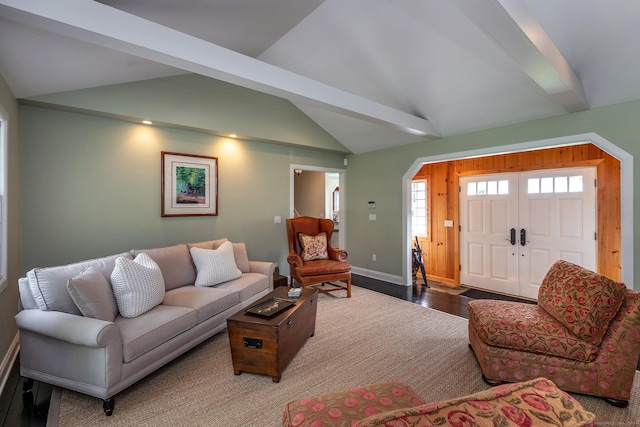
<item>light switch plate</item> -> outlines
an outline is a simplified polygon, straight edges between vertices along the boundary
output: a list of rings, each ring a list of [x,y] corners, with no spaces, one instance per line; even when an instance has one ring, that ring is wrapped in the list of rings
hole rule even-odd
[[[376,214],[369,214],[369,220],[372,221],[376,221]]]
[[[453,227],[453,220],[444,220],[444,226],[447,227]]]

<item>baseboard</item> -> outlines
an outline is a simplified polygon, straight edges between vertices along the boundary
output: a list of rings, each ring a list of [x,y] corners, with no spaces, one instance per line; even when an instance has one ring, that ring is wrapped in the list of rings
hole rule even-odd
[[[352,266],[352,273],[355,274],[375,279],[383,281],[402,286],[408,286],[403,282],[403,278],[400,276],[393,275],[372,270],[356,267]]]
[[[5,387],[16,359],[19,352],[19,337],[17,332],[12,342],[0,365],[0,396],[4,391]]]

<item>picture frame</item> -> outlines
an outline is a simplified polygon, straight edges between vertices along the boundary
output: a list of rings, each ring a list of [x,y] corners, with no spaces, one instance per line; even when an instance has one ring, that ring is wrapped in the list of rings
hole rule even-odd
[[[218,216],[218,193],[217,189],[218,183],[218,157],[213,157],[162,151],[161,156],[161,217],[203,216]]]

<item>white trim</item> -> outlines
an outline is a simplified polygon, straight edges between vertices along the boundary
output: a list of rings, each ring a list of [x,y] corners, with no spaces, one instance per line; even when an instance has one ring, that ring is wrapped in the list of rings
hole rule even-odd
[[[330,173],[339,173],[339,186],[340,190],[339,197],[339,206],[344,207],[346,199],[346,178],[345,180],[346,169],[340,169],[306,165],[298,164],[290,164],[290,170],[289,174],[290,178],[290,205],[289,218],[293,218],[295,216],[294,195],[294,170],[299,169],[303,171],[308,171]],[[340,231],[338,244],[340,249],[347,250],[346,239],[347,221],[344,213],[344,209],[341,209],[339,213]]]
[[[5,387],[11,372],[13,366],[17,358],[19,351],[19,336],[17,332],[5,356],[0,365],[0,395],[3,394]]]
[[[1,247],[0,256],[0,295],[8,286],[8,281],[7,277],[8,273],[8,211],[9,206],[8,187],[8,156],[9,134],[9,115],[5,109],[0,104],[0,200],[0,228],[0,243]]]
[[[358,267],[352,266],[352,273],[358,275],[376,279],[405,287],[402,276],[393,275],[373,270],[366,269]]]
[[[488,147],[480,149],[429,156],[416,159],[404,175],[402,179],[402,197],[403,257],[403,282],[408,286],[411,282],[411,240],[409,223],[410,219],[410,202],[411,180],[424,164],[448,161],[465,158],[479,157],[531,150],[592,143],[616,158],[620,161],[621,204],[621,279],[628,287],[632,288],[634,281],[634,231],[633,220],[634,216],[633,169],[633,156],[619,147],[595,133],[581,134],[495,147]]]

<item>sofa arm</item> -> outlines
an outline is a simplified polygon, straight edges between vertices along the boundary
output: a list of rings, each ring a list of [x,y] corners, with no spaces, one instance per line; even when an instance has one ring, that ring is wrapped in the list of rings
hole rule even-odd
[[[595,363],[598,367],[598,383],[606,385],[607,393],[616,389],[617,397],[625,400],[629,399],[640,353],[640,293],[627,289],[627,295],[618,312],[605,334]]]
[[[22,376],[73,390],[103,399],[110,397],[119,390],[114,389],[122,379],[123,358],[122,341],[119,327],[114,323],[61,312],[32,309],[19,312],[16,316],[16,323],[19,329],[20,345],[20,371]]]
[[[44,311],[37,309],[20,311],[16,316],[16,323],[19,329],[42,335],[73,344],[91,347],[100,347],[112,345],[121,345],[121,337],[120,330],[114,323],[96,319],[55,311]]]
[[[249,261],[250,271],[253,273],[259,273],[264,274],[272,277],[275,270],[275,264],[271,262],[255,261]]]

